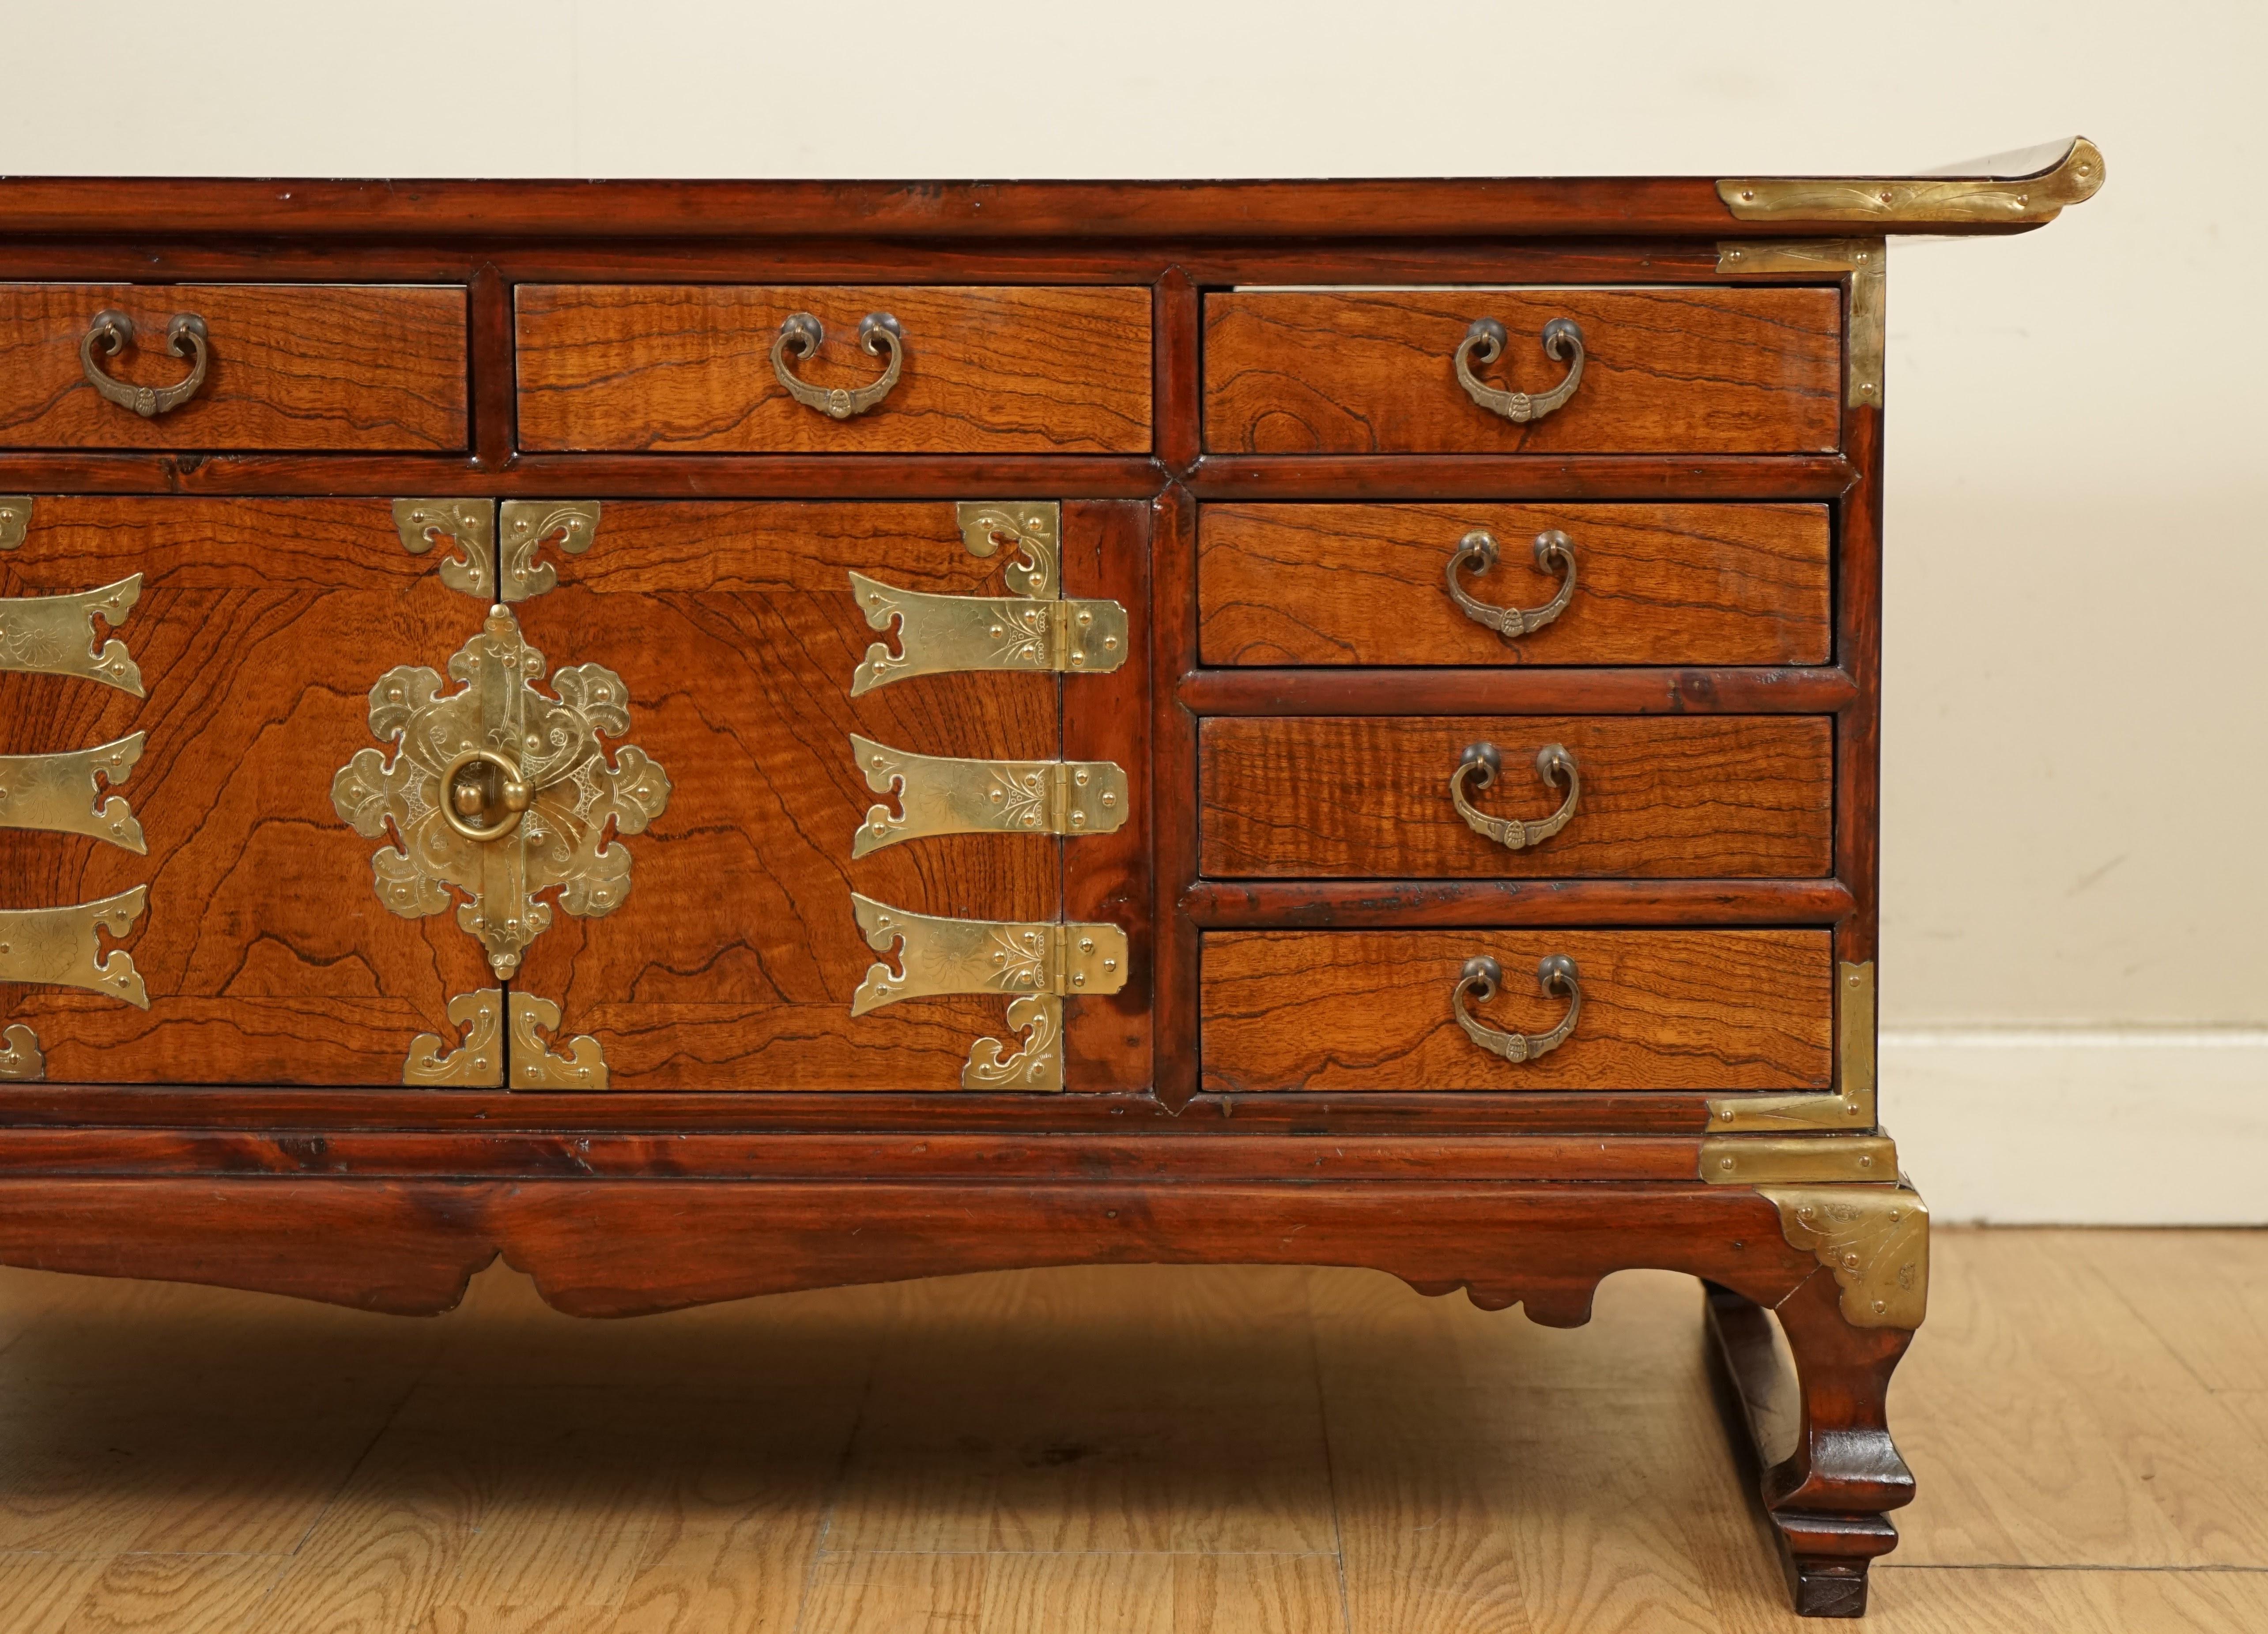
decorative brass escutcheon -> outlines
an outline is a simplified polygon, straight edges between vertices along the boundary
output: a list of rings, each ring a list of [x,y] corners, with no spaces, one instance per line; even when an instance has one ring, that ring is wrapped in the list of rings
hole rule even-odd
[[[1061,1000],[1065,996],[1115,994],[1128,980],[1129,945],[1123,928],[1108,923],[1003,922],[957,919],[910,913],[852,893],[857,924],[871,948],[880,953],[898,950],[898,968],[873,963],[853,997],[854,1017],[910,997],[997,993],[1008,995],[1007,1024],[1027,1034],[1023,1042],[1012,1051],[995,1038],[976,1040],[961,1076],[964,1089],[1005,1088],[1052,1092],[1064,1087]]]
[[[112,309],[97,313],[78,348],[85,378],[105,399],[147,418],[167,413],[189,400],[204,383],[210,362],[209,335],[204,320],[198,313],[175,313],[166,328],[165,351],[172,357],[193,357],[191,372],[181,381],[163,388],[134,386],[108,376],[95,358],[97,346],[114,357],[134,340],[135,326],[127,313]]]
[[[1473,806],[1467,792],[1467,783],[1477,774],[1477,787],[1484,791],[1494,784],[1501,773],[1502,754],[1493,743],[1483,742],[1467,746],[1447,782],[1454,808],[1472,831],[1516,851],[1551,837],[1565,827],[1577,810],[1581,792],[1580,772],[1573,756],[1559,744],[1547,745],[1538,752],[1535,763],[1536,773],[1549,789],[1565,784],[1568,791],[1558,810],[1547,818],[1526,821],[1490,815]]]
[[[464,687],[443,696],[441,677],[429,667],[401,666],[383,675],[370,694],[371,732],[396,747],[390,763],[378,749],[363,748],[335,778],[331,796],[338,814],[367,838],[392,837],[372,857],[375,890],[390,910],[409,918],[439,913],[456,900],[459,924],[484,943],[492,970],[509,976],[528,944],[551,923],[551,906],[536,894],[559,886],[559,906],[577,916],[601,916],[619,907],[630,888],[630,851],[608,838],[637,835],[667,806],[670,779],[641,749],[625,744],[609,758],[600,738],[620,738],[630,729],[625,688],[617,674],[596,664],[565,667],[553,678],[556,699],[535,689],[546,669],[543,655],[526,643],[509,607],[492,606],[482,630],[449,660],[449,673]]]
[[[1467,1007],[1468,997],[1481,1004],[1493,999],[1504,985],[1501,963],[1490,955],[1478,955],[1465,962],[1452,994],[1452,1012],[1464,1032],[1477,1046],[1515,1064],[1531,1061],[1561,1046],[1572,1033],[1580,1016],[1582,998],[1578,968],[1570,956],[1551,953],[1539,962],[1536,977],[1544,993],[1563,992],[1570,998],[1568,1012],[1556,1026],[1542,1034],[1527,1034],[1494,1029],[1473,1017]]]
[[[1451,553],[1445,573],[1448,595],[1469,618],[1493,630],[1508,642],[1539,630],[1557,619],[1571,604],[1578,578],[1572,541],[1565,533],[1554,529],[1537,534],[1531,547],[1536,570],[1548,574],[1557,569],[1564,574],[1559,588],[1547,602],[1534,609],[1497,607],[1480,601],[1465,590],[1458,577],[1462,570],[1484,573],[1496,566],[1499,558],[1498,545],[1491,534],[1480,529],[1467,533]]]
[[[1476,358],[1484,367],[1504,353],[1509,339],[1505,325],[1494,318],[1476,319],[1456,349],[1454,360],[1456,379],[1474,402],[1514,423],[1526,423],[1557,410],[1572,398],[1581,381],[1585,357],[1583,333],[1575,320],[1562,317],[1548,320],[1541,334],[1545,356],[1555,361],[1568,359],[1568,373],[1556,386],[1537,394],[1491,387],[1475,375],[1471,364]]]
[[[144,576],[137,572],[113,584],[90,591],[63,595],[0,599],[0,671],[82,677],[136,696],[144,696],[141,674],[122,640],[110,638],[98,650],[92,644],[94,618],[113,629],[122,625],[141,594]]]
[[[144,833],[126,799],[111,791],[125,782],[144,751],[147,734],[140,732],[92,749],[43,754],[0,755],[0,828],[88,835],[136,854],[147,854]]]
[[[880,803],[870,807],[852,843],[854,859],[900,841],[946,834],[1014,833],[1071,836],[1113,832],[1124,824],[1130,804],[1128,777],[1122,768],[1109,762],[988,761],[928,756],[904,752],[852,733],[850,740],[854,759],[873,792],[897,795],[898,813]]]
[[[783,321],[770,352],[776,377],[797,401],[841,421],[864,413],[879,404],[899,381],[905,357],[903,329],[895,316],[886,312],[869,313],[862,320],[858,332],[860,348],[869,356],[880,356],[886,349],[889,357],[882,376],[868,385],[858,388],[824,388],[800,380],[789,365],[789,355],[807,358],[816,354],[824,338],[824,328],[813,313],[798,312]]]
[[[147,906],[147,886],[138,886],[108,898],[65,907],[0,911],[0,982],[64,986],[96,992],[145,1010],[150,1004],[143,979],[129,953],[118,948],[103,954],[98,931],[123,938]]]

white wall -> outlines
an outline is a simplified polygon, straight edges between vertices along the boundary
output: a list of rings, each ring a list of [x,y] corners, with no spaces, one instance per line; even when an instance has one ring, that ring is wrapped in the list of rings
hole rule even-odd
[[[2184,4],[1736,4],[1310,0],[1300,5],[871,3],[858,7],[630,0],[63,5],[5,0],[0,169],[16,174],[1008,176],[1899,173],[2084,131],[2108,157],[2104,193],[2037,235],[1992,243],[1899,245],[1891,254],[1884,949],[1885,1095],[1907,1162],[1946,1217],[2267,1219],[2268,874],[2259,815],[2268,806],[2268,528],[2263,528],[2265,213],[2257,201],[2268,11],[2254,0]]]

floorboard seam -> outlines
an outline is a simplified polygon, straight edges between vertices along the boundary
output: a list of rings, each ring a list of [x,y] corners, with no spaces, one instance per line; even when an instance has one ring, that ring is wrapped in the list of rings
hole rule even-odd
[[[826,1504],[812,1548],[804,1586],[789,1634],[803,1634],[819,1574],[829,1553],[828,1542],[874,1388],[879,1368],[877,1357],[870,1351],[860,1395],[835,1470],[829,1481]]]
[[[1342,1617],[1343,1634],[1353,1634],[1343,1531],[1326,1395],[1320,1358],[1320,1339],[1317,1329],[1312,1285],[1314,1275],[1311,1270],[1302,1282],[1302,1310],[1309,1343],[1311,1377],[1315,1396],[1321,1446],[1325,1463],[1326,1490],[1329,1502],[1333,1547],[1329,1556],[1335,1563]]]

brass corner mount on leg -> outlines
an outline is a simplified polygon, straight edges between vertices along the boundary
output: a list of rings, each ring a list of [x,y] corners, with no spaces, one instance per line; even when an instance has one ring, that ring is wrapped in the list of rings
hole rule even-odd
[[[1926,1316],[1928,1283],[1928,1211],[1920,1196],[1902,1182],[1896,1186],[1756,1187],[1756,1191],[1778,1208],[1784,1237],[1793,1248],[1812,1254],[1841,1288],[1839,1309],[1853,1327],[1916,1329]]]

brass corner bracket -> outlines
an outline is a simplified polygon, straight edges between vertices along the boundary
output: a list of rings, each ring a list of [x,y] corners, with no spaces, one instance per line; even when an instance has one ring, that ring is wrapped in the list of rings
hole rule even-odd
[[[2105,180],[2103,157],[2091,140],[2075,136],[2053,164],[2025,174],[2011,176],[1975,175],[1907,178],[1740,178],[1718,180],[1716,189],[1729,212],[1739,220],[1865,224],[1876,229],[1987,224],[2033,225],[2052,221],[2062,210],[2093,196]]]
[[[33,497],[27,496],[0,497],[0,550],[12,550],[24,543],[28,533],[33,508]]]
[[[1886,310],[1886,241],[1881,238],[1859,239],[1762,240],[1718,243],[1719,276],[1764,276],[1831,273],[1848,278],[1849,299],[1845,360],[1846,408],[1881,408],[1885,398]]]
[[[444,554],[438,562],[438,575],[444,585],[486,602],[494,600],[495,504],[488,499],[432,498],[393,500],[392,512],[401,546],[413,556],[425,556],[446,540],[453,547],[453,554]]]
[[[1838,1305],[1845,1320],[1855,1327],[1911,1329],[1919,1327],[1926,1310],[1929,1265],[1927,1208],[1917,1192],[1901,1185],[1803,1188],[1758,1187],[1758,1194],[1776,1205],[1786,1240],[1797,1250],[1813,1254],[1821,1266],[1830,1270],[1842,1291]]]
[[[516,1090],[597,1091],[609,1088],[609,1074],[599,1041],[585,1034],[561,1040],[566,1053],[553,1053],[541,1034],[558,1031],[561,1011],[554,1001],[514,991],[509,997],[510,1047],[510,1086]]]
[[[40,1081],[45,1077],[46,1061],[35,1032],[28,1026],[18,1023],[9,1025],[0,1034],[0,1081],[26,1082]]]
[[[1841,1135],[1823,1132],[1806,1135],[1708,1137],[1700,1141],[1697,1178],[1714,1185],[1753,1185],[1765,1183],[1885,1183],[1895,1180],[1899,1173],[1895,1141],[1879,1134]]]
[[[537,552],[548,543],[567,556],[583,555],[595,541],[602,506],[597,501],[507,500],[500,507],[502,600],[509,604],[527,600],[555,588],[558,582],[558,570],[552,562],[538,560]]]
[[[402,1069],[401,1082],[407,1087],[497,1087],[503,1080],[504,1056],[501,1039],[504,993],[499,987],[456,995],[447,1004],[446,1015],[464,1037],[460,1046],[443,1055],[444,1040],[436,1034],[420,1034],[412,1041]]]
[[[1713,1135],[1803,1130],[1870,1130],[1878,1122],[1876,1086],[1877,1009],[1874,962],[1839,962],[1837,968],[1835,1090],[1827,1093],[1727,1095],[1708,1101],[1709,1132]]]

